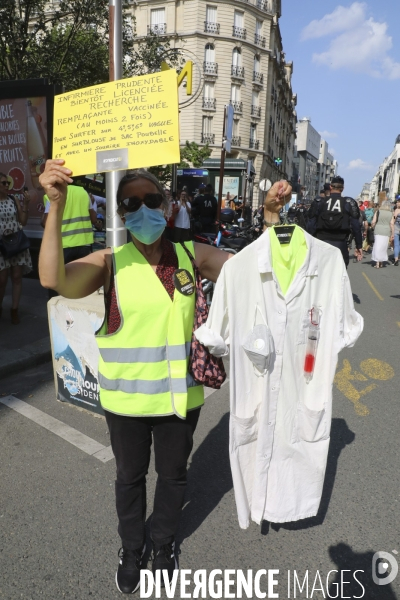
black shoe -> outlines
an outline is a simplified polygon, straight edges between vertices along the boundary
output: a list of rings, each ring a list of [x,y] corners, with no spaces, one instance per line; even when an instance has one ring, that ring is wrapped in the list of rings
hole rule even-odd
[[[178,569],[178,564],[175,552],[175,542],[173,542],[166,544],[161,547],[153,544],[153,550],[152,559],[153,563],[152,567],[153,575],[155,576],[156,571],[159,570],[161,571],[161,586],[164,587],[164,580],[162,571],[165,570],[167,571],[169,581],[171,581],[173,576],[174,570]]]
[[[120,559],[119,565],[116,574],[115,579],[118,590],[123,593],[133,593],[140,587],[140,571],[142,563],[142,559],[146,548],[145,544],[144,546],[136,550],[131,550],[123,547],[119,550],[118,555]]]

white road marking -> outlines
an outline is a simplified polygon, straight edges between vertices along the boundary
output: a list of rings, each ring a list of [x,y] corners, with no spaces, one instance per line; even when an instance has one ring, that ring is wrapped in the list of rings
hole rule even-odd
[[[6,406],[12,409],[75,446],[87,454],[95,457],[102,462],[107,462],[113,458],[113,454],[110,446],[106,447],[84,434],[25,402],[13,396],[8,396],[0,399],[0,402]]]

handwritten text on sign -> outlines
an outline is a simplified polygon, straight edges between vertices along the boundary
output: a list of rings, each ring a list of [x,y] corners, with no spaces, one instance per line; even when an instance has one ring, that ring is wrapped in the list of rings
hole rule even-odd
[[[55,97],[54,121],[53,158],[65,158],[67,168],[71,169],[74,175],[134,168],[179,162],[179,122],[177,83],[177,75],[174,70],[126,79],[81,89]]]

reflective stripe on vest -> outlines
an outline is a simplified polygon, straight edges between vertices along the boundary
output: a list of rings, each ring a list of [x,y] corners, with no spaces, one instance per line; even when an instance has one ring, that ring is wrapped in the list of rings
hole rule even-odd
[[[62,242],[64,248],[88,245],[92,244],[94,239],[90,216],[89,215],[89,198],[87,193],[81,186],[68,185],[67,199],[64,211],[61,229],[62,235]]]
[[[203,404],[204,398],[203,387],[198,385],[188,373],[188,365],[194,317],[195,295],[185,296],[175,289],[173,302],[158,277],[147,261],[131,242],[113,250],[114,277],[117,300],[121,316],[121,325],[117,332],[106,336],[107,326],[105,322],[96,337],[100,352],[99,369],[100,401],[104,409],[118,414],[144,416],[174,414],[185,419],[187,411]],[[188,270],[194,278],[193,268],[184,250],[177,244],[176,249],[179,267]],[[194,253],[193,243],[187,243],[189,250]]]
[[[100,348],[100,354],[104,362],[115,362],[124,363],[141,362],[145,363],[156,362],[167,360],[167,345],[154,348]],[[190,353],[190,342],[180,345],[168,346],[168,356],[170,360],[185,360]]]

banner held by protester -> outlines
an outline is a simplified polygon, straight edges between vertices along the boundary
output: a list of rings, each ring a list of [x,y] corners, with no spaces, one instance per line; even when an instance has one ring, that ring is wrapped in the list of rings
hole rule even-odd
[[[180,159],[179,144],[179,120],[177,82],[177,75],[174,70],[150,74],[97,85],[56,96],[54,110],[54,125],[53,158],[64,158],[75,176],[88,173],[120,170],[144,167],[168,163],[178,163]]]

